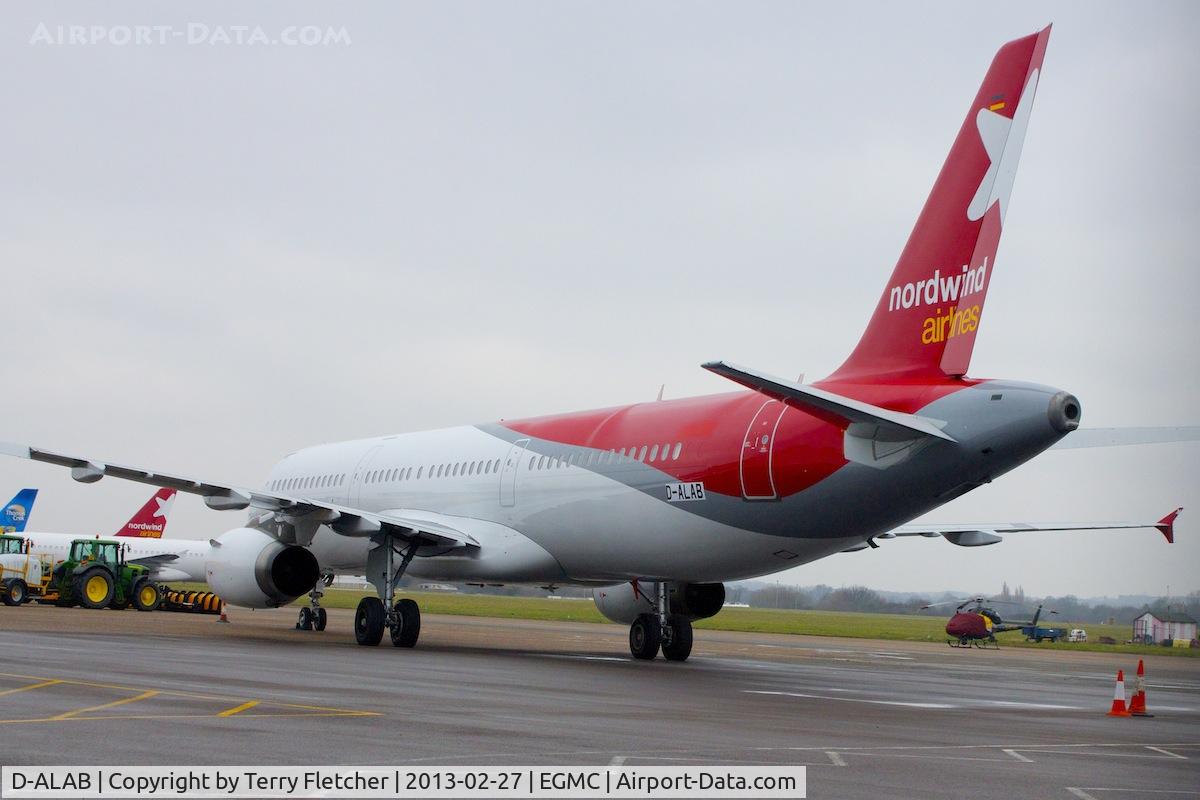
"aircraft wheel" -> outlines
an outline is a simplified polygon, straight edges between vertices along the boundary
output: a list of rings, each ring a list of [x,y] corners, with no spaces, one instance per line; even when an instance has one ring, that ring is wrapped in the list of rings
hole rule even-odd
[[[319,607],[313,613],[312,629],[316,631],[322,631],[326,629],[328,616],[327,615],[326,609]]]
[[[659,624],[654,614],[639,614],[631,625],[629,637],[630,649],[635,659],[644,660],[653,660],[659,651],[661,636]]]
[[[313,624],[312,610],[307,606],[300,608],[298,620],[296,624],[296,630],[308,631],[312,630]]]
[[[6,592],[3,601],[5,605],[12,606],[18,606],[25,602],[28,598],[28,588],[25,582],[19,578],[14,578],[6,582]]]
[[[383,637],[385,616],[383,602],[377,597],[363,597],[358,605],[355,616],[354,626],[356,642],[364,646],[377,646]]]
[[[670,643],[663,643],[661,648],[665,660],[681,662],[687,660],[692,649],[693,641],[693,630],[690,620],[673,615],[669,620],[672,635]]]
[[[397,624],[390,629],[393,646],[411,648],[415,646],[419,637],[421,622],[419,607],[417,603],[410,599],[405,598],[396,602],[394,609],[397,617]]]
[[[162,602],[161,588],[151,580],[145,578],[133,586],[132,601],[134,606],[138,611],[149,612],[156,611]]]
[[[114,587],[111,575],[104,569],[100,567],[93,567],[86,570],[75,579],[74,588],[76,597],[82,606],[91,609],[99,609],[108,606],[112,601],[114,593]]]

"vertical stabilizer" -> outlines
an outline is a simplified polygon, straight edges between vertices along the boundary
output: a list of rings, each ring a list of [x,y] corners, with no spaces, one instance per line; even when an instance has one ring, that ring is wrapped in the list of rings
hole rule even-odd
[[[161,538],[165,530],[168,515],[176,494],[176,489],[161,488],[157,491],[143,507],[123,526],[114,535],[119,537]]]
[[[850,381],[887,376],[932,380],[966,374],[996,259],[996,254],[1050,31],[1049,27],[1038,33],[1005,44],[996,54],[863,336],[854,351],[830,379]]]
[[[0,511],[0,532],[20,533],[25,530],[28,519],[37,496],[38,490],[34,488],[26,488],[18,492]]]

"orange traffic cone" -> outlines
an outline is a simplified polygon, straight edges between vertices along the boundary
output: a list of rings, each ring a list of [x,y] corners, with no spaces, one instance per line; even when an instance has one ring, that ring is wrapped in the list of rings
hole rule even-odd
[[[1139,659],[1134,693],[1131,699],[1129,710],[1131,716],[1142,717],[1151,717],[1155,716],[1148,713],[1146,705],[1146,698],[1143,660]]]
[[[1111,709],[1108,713],[1109,716],[1127,717],[1131,715],[1126,706],[1126,697],[1123,670],[1118,670],[1114,692],[1114,697]]]
[[[220,623],[229,623],[230,621],[227,616],[226,610],[226,606],[224,602],[221,603],[220,613],[218,621]]]

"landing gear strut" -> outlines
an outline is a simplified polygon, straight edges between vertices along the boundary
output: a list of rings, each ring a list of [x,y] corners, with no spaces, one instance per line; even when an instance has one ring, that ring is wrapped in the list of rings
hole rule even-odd
[[[354,627],[357,644],[372,647],[381,643],[385,628],[389,632],[393,646],[410,648],[416,645],[420,631],[420,611],[416,602],[406,598],[395,601],[395,590],[416,552],[419,543],[415,538],[402,552],[398,549],[394,536],[382,534],[377,541],[379,545],[368,553],[368,579],[376,586],[378,597],[363,597],[356,610]],[[395,565],[395,557],[398,553],[402,556],[399,565]]]
[[[653,660],[660,650],[666,660],[682,662],[689,657],[693,642],[693,634],[691,622],[687,617],[670,614],[669,587],[666,582],[656,583],[657,603],[656,613],[640,613],[631,625],[629,638],[631,654],[638,660]]]
[[[322,575],[309,593],[309,605],[300,609],[296,629],[306,631],[325,631],[328,619],[326,609],[320,606],[320,600],[323,596],[325,588],[332,584],[333,576],[332,572]]]

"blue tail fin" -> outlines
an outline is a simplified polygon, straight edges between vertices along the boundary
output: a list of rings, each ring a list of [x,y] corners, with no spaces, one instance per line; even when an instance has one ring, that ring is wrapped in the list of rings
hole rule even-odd
[[[23,532],[37,495],[38,490],[33,488],[24,488],[15,497],[0,510],[0,532]]]

